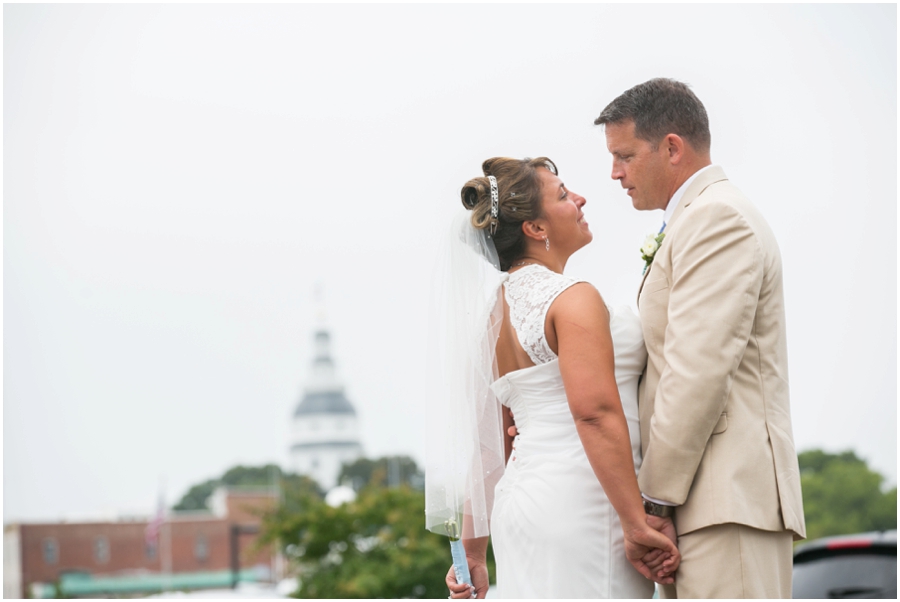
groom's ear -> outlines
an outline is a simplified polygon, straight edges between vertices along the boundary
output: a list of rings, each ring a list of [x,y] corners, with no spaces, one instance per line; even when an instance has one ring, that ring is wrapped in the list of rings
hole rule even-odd
[[[673,165],[679,164],[683,159],[685,151],[685,140],[676,134],[671,134],[666,135],[662,143],[666,149],[670,163]]]

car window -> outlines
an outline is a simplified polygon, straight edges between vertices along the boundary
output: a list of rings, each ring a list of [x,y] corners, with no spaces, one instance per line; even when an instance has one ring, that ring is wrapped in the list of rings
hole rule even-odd
[[[793,574],[793,598],[897,598],[897,561],[896,556],[873,554],[855,554],[846,556],[832,556],[795,564]]]

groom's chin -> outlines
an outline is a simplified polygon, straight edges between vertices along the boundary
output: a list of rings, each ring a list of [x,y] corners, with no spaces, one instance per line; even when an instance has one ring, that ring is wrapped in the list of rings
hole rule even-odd
[[[632,197],[632,204],[635,209],[640,211],[651,210],[652,208],[641,202],[641,200],[635,197]]]

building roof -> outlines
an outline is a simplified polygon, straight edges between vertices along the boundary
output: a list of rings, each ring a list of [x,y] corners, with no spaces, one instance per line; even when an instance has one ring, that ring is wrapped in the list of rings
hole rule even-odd
[[[319,329],[314,334],[314,343],[315,347],[310,376],[306,386],[304,395],[295,410],[294,417],[298,417],[317,414],[340,414],[355,415],[355,410],[345,395],[343,385],[337,376],[334,363],[331,356],[330,343],[330,335],[326,329]]]
[[[352,405],[341,390],[307,392],[304,396],[294,412],[295,417],[314,414],[346,414],[355,415],[355,410]]]
[[[119,576],[95,576],[85,573],[70,573],[61,575],[59,585],[62,594],[66,596],[87,596],[92,597],[133,595],[137,593],[171,590],[207,589],[217,587],[228,587],[232,582],[233,576],[230,570],[221,571],[183,572],[169,574],[153,573]],[[239,571],[238,581],[251,582],[258,580],[256,571],[249,569]]]

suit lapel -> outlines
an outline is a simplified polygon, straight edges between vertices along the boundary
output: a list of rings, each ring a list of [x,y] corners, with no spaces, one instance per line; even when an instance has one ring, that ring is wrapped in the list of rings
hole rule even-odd
[[[639,301],[641,292],[643,288],[645,282],[649,274],[653,267],[652,261],[651,263],[644,272],[639,288],[637,296],[638,300],[638,307],[639,305]]]
[[[690,185],[685,192],[678,206],[664,228],[663,233],[668,232],[684,210],[687,207],[708,187],[713,184],[720,181],[727,180],[724,170],[718,166],[712,166],[699,175]],[[638,307],[639,305],[640,295],[646,280],[653,268],[653,261],[644,273],[638,292]],[[665,240],[661,244],[665,244]]]

